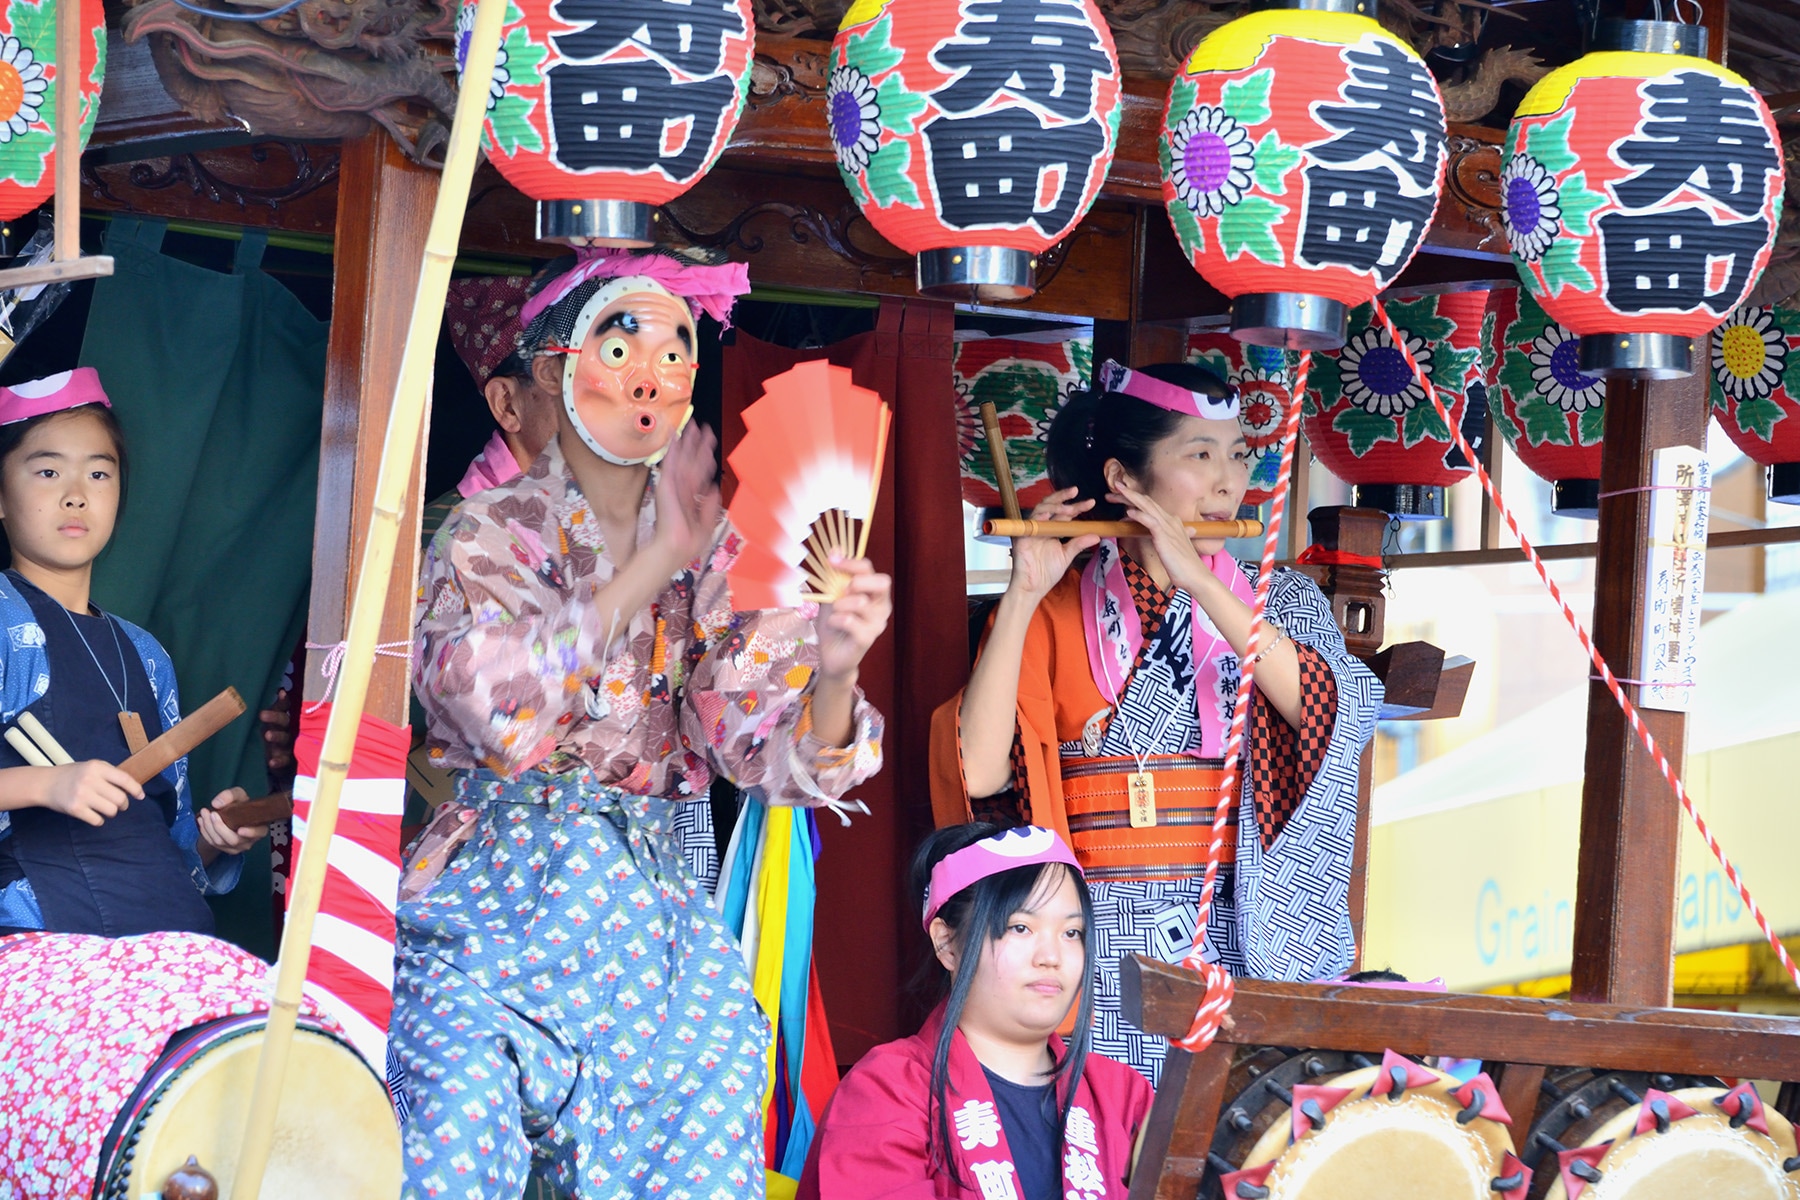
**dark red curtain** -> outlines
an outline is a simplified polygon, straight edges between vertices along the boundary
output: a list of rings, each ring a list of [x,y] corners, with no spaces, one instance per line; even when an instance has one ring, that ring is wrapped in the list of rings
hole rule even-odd
[[[903,879],[910,852],[933,826],[927,784],[927,746],[931,711],[963,685],[967,672],[966,604],[954,394],[951,381],[953,310],[950,305],[919,300],[883,300],[875,330],[817,350],[790,350],[739,333],[723,352],[721,437],[727,454],[743,434],[742,411],[761,394],[763,381],[803,361],[823,358],[852,370],[856,384],[878,391],[894,409],[894,431],[868,551],[875,564],[894,576],[896,609],[890,632],[871,651],[861,673],[862,689],[887,718],[886,768],[856,793],[873,811],[846,829],[829,816],[823,820],[814,955],[840,1065],[846,1068],[874,1045],[911,1033],[921,1014],[904,992],[924,940]]]

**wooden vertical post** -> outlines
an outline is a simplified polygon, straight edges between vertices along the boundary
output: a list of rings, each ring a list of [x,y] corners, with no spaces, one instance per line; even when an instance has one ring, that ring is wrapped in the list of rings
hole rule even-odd
[[[353,516],[368,513],[426,239],[439,184],[440,173],[412,164],[384,131],[343,143],[335,245],[333,311],[328,350],[308,642],[329,647],[344,638],[348,602],[367,531]],[[420,496],[425,439],[421,440],[382,625],[381,643],[411,643],[412,601],[419,568]],[[382,656],[375,665],[365,710],[394,724],[406,724],[409,710],[409,658]],[[324,698],[326,685],[321,671],[326,651],[309,651],[305,695],[309,701]]]
[[[1674,920],[1681,813],[1667,783],[1630,728],[1605,684],[1590,682],[1574,930],[1572,997],[1623,1005],[1668,1005],[1672,999]],[[1649,531],[1651,456],[1656,449],[1677,445],[1705,446],[1708,412],[1706,372],[1702,369],[1685,379],[1664,382],[1612,381],[1607,387],[1593,630],[1595,645],[1622,680],[1636,677],[1648,591],[1646,541]],[[1642,718],[1673,764],[1684,761],[1685,714],[1645,710]],[[1707,362],[1709,341],[1696,339],[1694,362]],[[1635,700],[1638,688],[1626,685]]]

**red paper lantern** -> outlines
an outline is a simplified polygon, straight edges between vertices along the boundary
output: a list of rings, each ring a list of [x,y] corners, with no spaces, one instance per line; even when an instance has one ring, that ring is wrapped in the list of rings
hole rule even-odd
[[[1580,370],[1578,337],[1552,319],[1529,295],[1510,287],[1492,291],[1489,308],[1495,319],[1493,349],[1488,368],[1488,393],[1498,427],[1524,466],[1553,485],[1552,511],[1558,515],[1595,519],[1598,514],[1601,444],[1604,422],[1605,380]]]
[[[1002,502],[979,409],[987,401],[995,405],[1018,503],[1027,512],[1051,491],[1046,454],[1048,427],[1073,393],[1087,389],[1092,369],[1092,341],[1086,338],[1044,343],[993,337],[957,342],[951,375],[959,400],[957,412],[963,500],[978,508],[998,508]]]
[[[1713,335],[1711,395],[1715,415],[1729,437],[1747,456],[1768,469],[1768,497],[1778,502],[1800,505],[1800,310],[1786,307],[1746,306],[1733,312]]]
[[[1691,341],[1706,334],[1743,301],[1770,258],[1784,182],[1781,144],[1767,103],[1743,78],[1703,58],[1705,30],[1672,22],[1601,22],[1596,51],[1540,79],[1524,99],[1509,129],[1502,177],[1503,213],[1516,266],[1526,288],[1552,318],[1581,337],[1580,368],[1591,375],[1674,379],[1691,373]]]
[[[1366,0],[1289,0],[1288,6],[1242,17],[1209,34],[1172,82],[1159,144],[1164,199],[1177,239],[1193,267],[1233,301],[1231,333],[1244,341],[1299,348],[1334,349],[1345,342],[1347,310],[1373,299],[1410,261],[1434,219],[1446,159],[1444,102],[1432,74],[1414,51],[1361,12],[1374,6]]]
[[[54,193],[56,95],[63,74],[56,60],[56,3],[9,0],[0,7],[0,220],[12,220],[38,207]],[[85,148],[97,115],[105,67],[105,17],[100,0],[81,0],[81,122],[78,143]]]
[[[1186,354],[1187,361],[1207,367],[1238,386],[1240,397],[1240,425],[1250,449],[1250,484],[1243,503],[1259,506],[1273,497],[1280,461],[1280,436],[1291,401],[1292,369],[1286,352],[1278,348],[1246,343],[1223,333],[1190,334]]]
[[[1443,490],[1472,472],[1425,392],[1424,386],[1368,305],[1351,313],[1349,335],[1339,354],[1313,354],[1302,420],[1314,456],[1340,479],[1353,485],[1353,504],[1381,509],[1401,518],[1440,518],[1446,515]],[[1386,301],[1388,311],[1404,341],[1473,445],[1487,417],[1481,358],[1488,293],[1471,291]]]
[[[538,201],[538,238],[575,245],[642,246],[652,244],[653,208],[676,198],[697,182],[716,161],[736,126],[747,92],[754,39],[751,0],[513,0],[508,9],[483,134],[487,156],[510,183]],[[460,64],[472,29],[474,3],[466,0],[459,14],[457,51]]]
[[[841,22],[831,53],[826,116],[841,175],[865,216],[882,236],[917,259],[918,287],[927,294],[990,301],[1022,298],[1033,293],[1036,256],[1069,234],[1092,206],[1111,164],[1120,112],[1120,74],[1111,32],[1093,0],[857,0]]]

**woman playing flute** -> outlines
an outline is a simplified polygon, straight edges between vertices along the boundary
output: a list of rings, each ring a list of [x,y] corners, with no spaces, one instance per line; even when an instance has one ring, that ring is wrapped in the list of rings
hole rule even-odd
[[[1075,397],[1054,420],[1047,450],[1054,491],[1030,514],[1037,520],[1130,519],[1147,528],[1143,538],[1016,539],[1011,577],[966,690],[938,711],[933,730],[933,798],[939,821],[975,818],[1051,828],[1069,841],[1092,887],[1095,913],[1089,953],[1098,973],[1094,1049],[1158,1078],[1166,1044],[1126,1023],[1120,1012],[1119,962],[1130,953],[1178,962],[1193,941],[1201,881],[1240,673],[1251,639],[1255,566],[1234,561],[1221,540],[1190,539],[1184,521],[1233,519],[1248,486],[1248,455],[1235,388],[1201,366],[1171,363],[1133,371],[1107,362],[1092,392]],[[1347,970],[1354,952],[1347,902],[1359,761],[1380,704],[1380,683],[1346,648],[1324,597],[1305,575],[1282,570],[1269,588],[1242,761],[1244,770],[1206,936],[1206,954],[1236,974],[1282,980],[1315,980]]]

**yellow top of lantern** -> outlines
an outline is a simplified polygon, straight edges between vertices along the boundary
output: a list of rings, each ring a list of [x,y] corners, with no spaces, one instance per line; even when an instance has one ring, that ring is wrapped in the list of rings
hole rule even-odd
[[[1215,30],[1196,47],[1185,68],[1188,75],[1211,71],[1233,72],[1251,67],[1275,37],[1288,37],[1335,45],[1352,45],[1372,33],[1405,47],[1376,21],[1360,14],[1292,9],[1272,9],[1245,15]],[[858,0],[858,9],[874,0]],[[1407,52],[1417,57],[1409,46]]]
[[[1627,51],[1603,51],[1590,53],[1549,73],[1530,89],[1514,113],[1516,117],[1555,114],[1564,108],[1576,83],[1583,79],[1598,77],[1626,77],[1655,78],[1679,71],[1701,71],[1741,87],[1750,87],[1744,78],[1716,63],[1693,56]]]
[[[855,0],[840,22],[840,28],[852,28],[873,20],[881,14],[892,0]]]

